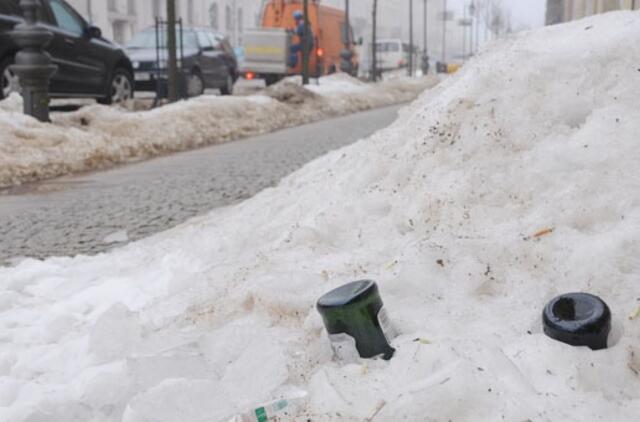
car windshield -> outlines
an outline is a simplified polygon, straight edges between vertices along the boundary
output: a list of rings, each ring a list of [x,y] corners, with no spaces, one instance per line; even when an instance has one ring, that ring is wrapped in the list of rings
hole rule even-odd
[[[377,43],[377,51],[380,52],[398,52],[400,49],[399,43],[395,42],[380,42],[382,43]]]
[[[157,43],[156,30],[147,30],[142,32],[137,33],[127,45],[127,48],[132,49],[155,49]],[[195,32],[191,31],[183,31],[183,48],[198,48],[198,45]],[[160,48],[167,48],[167,38],[165,32],[159,34],[160,40]],[[178,48],[180,47],[180,33],[176,32],[176,40]]]

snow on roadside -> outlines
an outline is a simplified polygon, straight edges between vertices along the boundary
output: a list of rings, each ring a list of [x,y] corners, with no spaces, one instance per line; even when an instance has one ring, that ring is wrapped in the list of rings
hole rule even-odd
[[[23,103],[20,94],[16,93],[11,93],[9,97],[4,100],[0,101],[0,112],[15,113],[21,113],[23,109]]]
[[[332,421],[496,421],[590,421],[595,419],[635,422],[640,411],[640,319],[634,316],[640,302],[640,178],[638,61],[640,45],[628,41],[640,38],[640,13],[613,13],[519,35],[499,42],[446,82],[426,93],[403,112],[397,123],[365,140],[314,161],[272,188],[237,206],[217,210],[169,231],[100,256],[24,261],[14,268],[0,269],[0,421],[227,421],[231,415],[300,389],[308,392],[308,399],[295,420]],[[321,294],[342,283],[363,278],[377,279],[387,311],[402,334],[392,342],[397,351],[392,361],[369,360],[347,366],[334,361],[314,303]],[[609,349],[596,352],[552,341],[541,332],[541,310],[549,298],[567,291],[587,291],[601,296],[612,308],[614,327]],[[531,237],[545,228],[546,236]]]
[[[347,76],[341,77],[326,77],[330,91],[307,90],[289,83],[282,83],[279,90],[290,93],[284,97],[270,96],[270,89],[263,95],[244,97],[228,97],[204,96],[146,112],[129,112],[119,109],[96,105],[85,107],[74,113],[53,114],[53,124],[43,124],[17,114],[21,108],[20,100],[15,96],[0,103],[0,188],[72,173],[105,168],[121,163],[143,159],[171,152],[195,148],[341,115],[412,100],[423,91],[437,83],[436,78],[424,78],[393,83],[365,84]],[[293,102],[289,99],[297,94],[303,93],[304,102]],[[339,78],[340,83],[331,82]],[[321,78],[322,87],[325,78]]]

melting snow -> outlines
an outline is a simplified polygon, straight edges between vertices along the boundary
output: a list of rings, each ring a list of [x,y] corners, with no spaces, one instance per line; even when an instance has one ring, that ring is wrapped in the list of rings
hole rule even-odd
[[[214,144],[332,117],[369,109],[414,100],[419,93],[439,82],[436,78],[404,79],[376,84],[364,84],[353,78],[343,75],[320,78],[320,84],[309,90],[286,81],[260,95],[245,97],[203,96],[150,111],[132,112],[117,108],[95,105],[85,107],[76,112],[52,115],[53,124],[43,124],[20,114],[22,107],[21,99],[16,95],[0,103],[0,188],[76,172],[107,168],[120,163],[144,159],[162,154]]]
[[[14,268],[0,269],[0,421],[220,421],[296,390],[309,393],[296,419],[317,421],[478,420],[636,421],[640,412],[640,320],[627,318],[640,304],[640,118],[639,62],[640,13],[614,13],[515,36],[499,42],[458,73],[405,109],[398,121],[370,138],[316,160],[274,187],[239,205],[214,211],[175,229],[100,256],[24,261]],[[388,313],[402,334],[394,340],[396,355],[390,362],[371,360],[345,366],[335,361],[314,304],[319,295],[343,283],[362,278],[377,279]],[[601,296],[612,308],[614,329],[609,349],[596,352],[552,341],[541,332],[541,309],[551,297],[567,291],[587,291]],[[213,100],[207,98],[153,112],[160,117],[176,112],[176,129],[188,120],[179,110],[206,105]],[[229,98],[229,114],[242,108]],[[26,122],[35,132],[45,128]]]

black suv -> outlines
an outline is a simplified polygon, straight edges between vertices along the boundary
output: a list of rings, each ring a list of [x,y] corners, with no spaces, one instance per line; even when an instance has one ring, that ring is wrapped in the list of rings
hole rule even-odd
[[[227,38],[206,28],[185,27],[181,35],[177,30],[178,57],[179,65],[186,79],[186,94],[191,97],[201,95],[206,88],[219,88],[223,95],[231,95],[234,84],[238,77],[238,68],[236,56]],[[126,47],[133,64],[135,75],[136,90],[151,91],[156,90],[156,81],[167,79],[167,50],[164,32],[156,34],[156,28],[149,28],[134,35]]]
[[[36,0],[41,4],[39,20],[40,25],[53,32],[54,37],[47,49],[58,69],[51,79],[50,87],[51,97],[66,98],[80,97],[85,98],[96,98],[99,102],[108,104],[132,98],[134,93],[133,70],[129,59],[123,49],[102,37],[100,29],[87,23],[65,0]],[[14,26],[22,21],[22,12],[18,5],[20,0],[0,0],[0,78],[1,84],[0,99],[6,97],[10,92],[19,90],[18,80],[9,66],[14,63],[14,57],[18,48],[9,35]]]

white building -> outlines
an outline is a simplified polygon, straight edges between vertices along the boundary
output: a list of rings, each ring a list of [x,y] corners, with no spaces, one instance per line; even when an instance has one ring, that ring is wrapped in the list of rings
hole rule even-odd
[[[123,44],[127,42],[135,32],[154,25],[155,17],[166,18],[166,0],[67,0],[71,4],[90,21],[101,28],[105,37]],[[244,28],[255,26],[259,14],[260,0],[176,0],[176,10],[177,16],[182,18],[185,25],[202,26],[208,26],[228,35],[234,45],[239,45],[241,41],[241,35]]]
[[[595,14],[618,10],[640,10],[640,0],[547,0],[547,10],[546,23],[549,25],[578,19]]]

